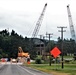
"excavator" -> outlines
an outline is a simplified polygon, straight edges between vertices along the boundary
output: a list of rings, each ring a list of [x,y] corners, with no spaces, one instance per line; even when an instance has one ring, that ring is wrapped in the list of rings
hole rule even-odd
[[[18,57],[28,57],[29,55],[29,53],[27,53],[23,52],[22,47],[18,47]]]
[[[21,63],[28,62],[26,63],[30,64],[30,56],[28,52],[27,53],[23,52],[22,47],[18,47],[18,56],[17,61],[19,62],[23,62]]]

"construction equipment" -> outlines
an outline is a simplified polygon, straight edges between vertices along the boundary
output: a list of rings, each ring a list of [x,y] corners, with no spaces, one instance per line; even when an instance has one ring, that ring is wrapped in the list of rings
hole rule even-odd
[[[17,62],[25,63],[26,61],[29,65],[30,63],[30,57],[29,53],[27,53],[23,52],[22,48],[20,47],[18,47],[18,55]],[[28,61],[28,59],[29,59],[29,60]]]
[[[40,16],[37,22],[34,30],[32,36],[34,39],[36,37],[38,33],[43,19],[44,15],[47,5],[47,3],[46,3]]]
[[[76,39],[74,27],[71,14],[70,10],[69,5],[67,5],[67,9],[69,22],[71,35],[73,40],[75,40],[76,43]]]
[[[19,47],[18,50],[18,57],[28,57],[29,55],[29,53],[24,53],[21,47]]]

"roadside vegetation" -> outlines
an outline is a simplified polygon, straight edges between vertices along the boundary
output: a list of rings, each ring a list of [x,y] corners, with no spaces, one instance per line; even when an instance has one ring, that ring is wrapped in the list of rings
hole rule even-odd
[[[74,57],[70,56],[64,56],[65,59],[71,59],[73,60],[64,60],[64,68],[62,70],[62,63],[60,62],[61,63],[56,62],[56,61],[51,63],[51,67],[49,64],[49,59],[48,61],[40,60],[41,59],[38,55],[38,59],[37,59],[33,62],[30,63],[32,64],[25,64],[26,66],[31,67],[35,69],[37,69],[44,72],[55,75],[76,75],[76,61],[74,61],[74,59],[72,59]]]
[[[0,58],[17,58],[18,54],[18,47],[21,46],[24,52],[28,52],[30,54],[31,58],[31,59],[35,59],[37,55],[40,55],[40,50],[39,52],[40,48],[40,47],[44,50],[46,54],[46,56],[49,52],[49,50],[51,50],[56,46],[61,50],[62,49],[61,46],[62,41],[60,37],[57,38],[58,41],[50,40],[49,42],[49,38],[47,41],[47,39],[43,39],[35,38],[37,39],[32,38],[29,38],[25,36],[24,38],[23,36],[18,34],[19,33],[15,33],[17,32],[13,30],[11,32],[7,31],[7,29],[4,30],[0,31]],[[63,54],[67,56],[67,54],[74,54],[76,51],[76,44],[74,40],[70,39],[65,39],[64,37],[63,44]],[[37,42],[41,41],[43,44],[40,46],[40,43]],[[34,39],[34,41],[32,40]]]
[[[50,67],[49,64],[29,64],[31,65],[26,65],[28,66],[42,71],[45,72],[55,75],[61,75],[59,74],[64,75],[76,75],[76,64],[66,64],[64,65],[64,69],[61,68],[61,63],[60,65],[58,64],[52,64]]]
[[[62,41],[60,37],[57,38],[57,41],[51,40],[50,41],[46,39],[42,39],[36,38],[36,40],[33,38],[24,37],[21,35],[20,35],[13,30],[10,32],[9,33],[6,29],[1,31],[0,32],[0,59],[3,58],[10,58],[8,59],[13,58],[17,58],[18,56],[18,47],[20,46],[22,47],[24,52],[28,52],[30,54],[30,58],[35,61],[33,62],[29,65],[26,65],[32,67],[33,67],[46,72],[51,73],[53,72],[56,73],[55,75],[57,75],[58,72],[59,73],[63,73],[59,75],[61,75],[65,73],[72,75],[76,75],[75,73],[76,71],[76,44],[74,40],[72,39],[65,39],[64,37],[63,42],[63,47],[64,63],[64,69],[61,68],[61,61],[57,59],[56,60],[51,57],[50,59],[51,61],[51,66],[49,66],[49,55],[48,57],[49,50],[51,50],[55,47],[57,46],[61,52],[62,48],[61,49],[62,45],[61,47],[62,43]],[[40,49],[44,50],[44,52],[45,52],[43,56],[39,56],[41,55],[40,51],[41,53]],[[41,41],[42,42],[42,46],[40,43],[37,42]],[[32,40],[34,39],[35,41]],[[61,54],[59,55],[61,56]],[[59,58],[61,59],[61,57]],[[40,41],[37,41],[38,40]]]

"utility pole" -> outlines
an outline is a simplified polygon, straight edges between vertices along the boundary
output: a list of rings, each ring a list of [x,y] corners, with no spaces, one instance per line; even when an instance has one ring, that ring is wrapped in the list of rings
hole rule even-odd
[[[50,41],[51,35],[54,35],[51,33],[47,34],[47,33],[45,34],[49,36],[49,64],[51,67],[51,61],[50,50]]]
[[[42,35],[40,35],[40,55],[42,55],[42,51],[41,46],[42,48],[41,44],[41,41]]]
[[[44,37],[43,35],[44,44],[44,46],[43,44],[44,49],[43,49],[45,53],[45,35]]]
[[[58,27],[56,28],[61,28],[61,30],[58,31],[61,32],[61,36],[62,44],[61,43],[62,47],[61,45],[62,51],[61,49],[62,53],[62,70],[64,67],[63,56],[63,32],[65,32],[65,30],[63,30],[63,28],[68,28],[66,27]]]

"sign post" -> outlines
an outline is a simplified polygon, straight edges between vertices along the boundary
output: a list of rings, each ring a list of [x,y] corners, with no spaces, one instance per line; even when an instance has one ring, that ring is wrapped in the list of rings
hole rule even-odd
[[[53,56],[55,59],[56,62],[56,58],[61,54],[61,51],[56,47],[54,48],[50,51],[51,55],[53,55]]]

